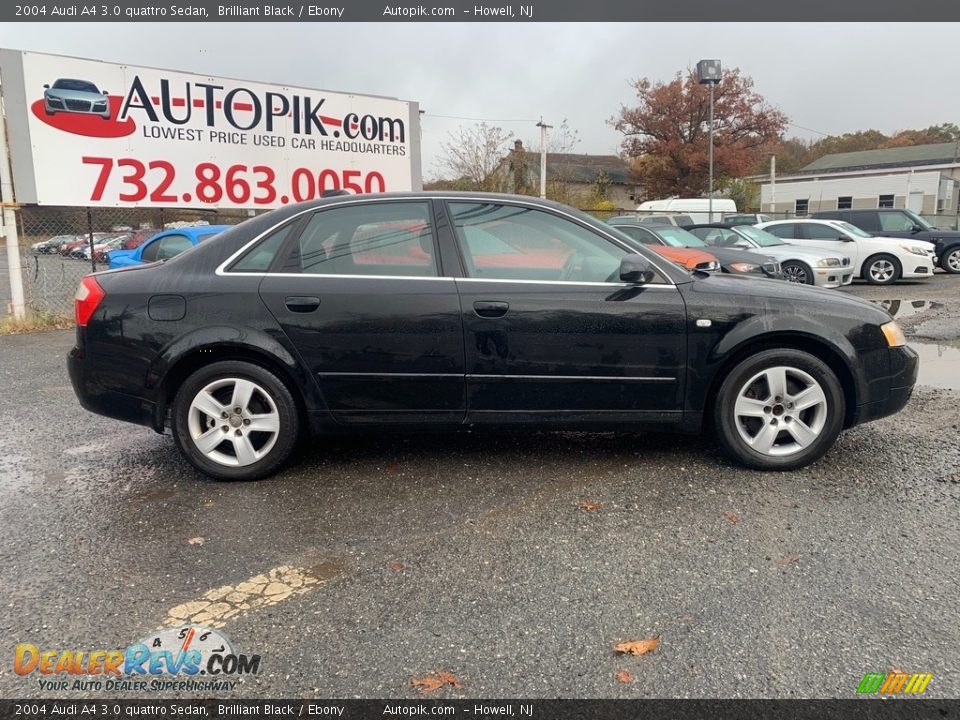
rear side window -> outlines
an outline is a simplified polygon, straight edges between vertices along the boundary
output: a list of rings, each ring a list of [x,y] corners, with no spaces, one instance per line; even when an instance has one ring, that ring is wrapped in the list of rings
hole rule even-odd
[[[848,212],[841,218],[862,229],[869,232],[880,231],[880,226],[879,213],[870,211],[863,212]]]
[[[257,244],[229,268],[229,272],[266,272],[270,268],[277,253],[297,223],[293,221],[275,230]]]
[[[767,232],[784,239],[795,239],[801,237],[797,231],[799,229],[795,223],[788,223],[770,226],[762,228]]]
[[[424,202],[396,202],[392,203],[367,203],[318,211],[306,224],[283,267],[283,271],[322,275],[357,275],[439,277],[429,205]]]

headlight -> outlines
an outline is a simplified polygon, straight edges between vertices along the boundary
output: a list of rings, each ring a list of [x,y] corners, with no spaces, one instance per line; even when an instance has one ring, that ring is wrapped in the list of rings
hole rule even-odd
[[[825,258],[818,261],[817,264],[818,267],[840,267],[841,263],[839,258]]]
[[[760,266],[759,265],[743,262],[735,262],[737,263],[732,263],[729,267],[736,272],[743,273],[754,272],[760,270]]]
[[[714,272],[720,270],[720,265],[718,261],[714,260],[714,261],[699,263],[696,267],[697,271],[698,270],[709,272]]]
[[[920,247],[905,245],[901,245],[900,248],[912,254],[927,257],[930,253],[927,249]]]
[[[906,345],[906,339],[900,327],[894,320],[885,324],[881,325],[881,329],[887,341],[889,347],[900,347]]]

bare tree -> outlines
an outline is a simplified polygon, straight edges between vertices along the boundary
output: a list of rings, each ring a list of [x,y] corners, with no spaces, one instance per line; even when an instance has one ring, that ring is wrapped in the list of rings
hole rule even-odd
[[[456,180],[466,180],[474,191],[497,191],[504,179],[496,172],[508,151],[508,144],[513,135],[499,127],[481,123],[469,127],[460,126],[457,131],[450,133],[447,141],[441,144],[441,152],[437,164],[444,174]]]

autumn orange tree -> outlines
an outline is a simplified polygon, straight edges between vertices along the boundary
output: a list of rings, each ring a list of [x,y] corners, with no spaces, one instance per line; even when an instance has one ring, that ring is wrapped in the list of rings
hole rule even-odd
[[[709,88],[699,84],[692,70],[684,74],[680,73],[670,82],[653,82],[646,78],[632,82],[639,101],[637,107],[622,107],[620,113],[610,123],[625,136],[622,147],[647,198],[684,197],[704,196],[708,188]],[[714,117],[714,172],[717,179],[734,178],[751,172],[758,162],[778,141],[787,126],[787,117],[754,91],[752,80],[735,69],[724,72],[722,80],[715,88]]]

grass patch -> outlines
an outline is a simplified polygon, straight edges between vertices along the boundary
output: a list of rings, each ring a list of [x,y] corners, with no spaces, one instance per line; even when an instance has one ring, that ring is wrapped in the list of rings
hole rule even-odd
[[[11,317],[0,318],[0,335],[22,334],[32,332],[73,328],[75,322],[72,317],[46,312],[29,312],[23,320],[16,320]]]

